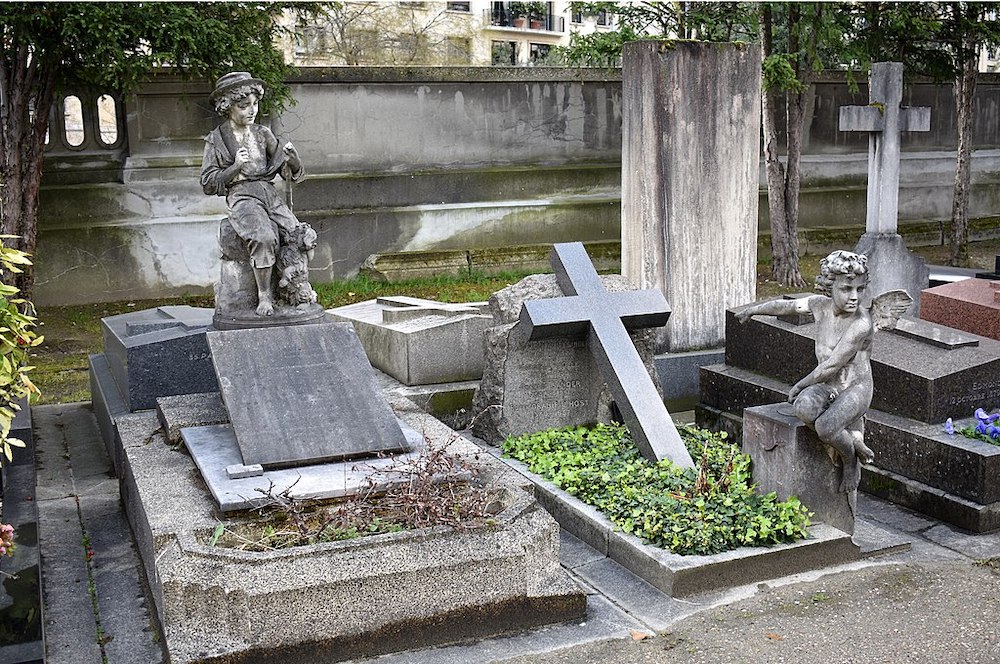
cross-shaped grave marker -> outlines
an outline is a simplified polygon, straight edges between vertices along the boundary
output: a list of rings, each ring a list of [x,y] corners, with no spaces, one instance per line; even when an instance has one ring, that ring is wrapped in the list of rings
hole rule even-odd
[[[550,258],[558,284],[566,297],[526,301],[520,313],[520,323],[524,325],[530,340],[560,336],[569,337],[587,337],[591,351],[632,436],[643,456],[651,462],[666,458],[683,467],[694,467],[693,462],[628,332],[630,330],[665,325],[670,314],[670,308],[662,293],[656,289],[616,293],[606,291],[582,243],[555,244]]]
[[[925,132],[930,130],[930,107],[913,107],[901,108],[903,63],[894,62],[873,63],[869,85],[869,106],[844,106],[840,108],[839,131],[869,131],[869,154],[866,229],[868,233],[897,233],[900,150],[900,133],[904,131],[918,131]]]

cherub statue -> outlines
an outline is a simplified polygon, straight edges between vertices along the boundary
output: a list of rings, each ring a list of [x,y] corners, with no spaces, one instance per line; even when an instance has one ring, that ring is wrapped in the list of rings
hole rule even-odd
[[[839,250],[833,252],[821,261],[821,270],[816,282],[816,290],[823,294],[794,300],[772,300],[750,305],[736,315],[741,324],[754,315],[783,315],[811,312],[816,322],[816,354],[818,366],[791,388],[788,399],[796,416],[839,456],[843,470],[840,491],[849,494],[857,490],[861,474],[861,462],[871,462],[875,455],[864,442],[864,417],[873,399],[873,382],[870,361],[871,346],[876,330],[893,329],[913,299],[903,290],[891,290],[874,298],[870,310],[862,306],[862,297],[868,283],[867,256]]]
[[[227,222],[245,246],[257,290],[256,315],[269,316],[274,313],[276,276],[273,271],[283,238],[291,236],[301,237],[306,227],[314,240],[316,235],[308,225],[299,221],[271,183],[277,175],[294,182],[304,177],[304,170],[295,147],[289,142],[281,146],[269,128],[255,123],[259,101],[264,93],[263,82],[246,72],[231,72],[219,78],[210,98],[217,112],[227,120],[207,135],[200,180],[205,194],[225,196],[230,213]],[[224,258],[235,259],[227,254],[227,242],[221,242]],[[307,250],[296,246],[294,250],[305,256]],[[221,237],[228,236],[224,227]],[[300,302],[287,302],[292,306]]]

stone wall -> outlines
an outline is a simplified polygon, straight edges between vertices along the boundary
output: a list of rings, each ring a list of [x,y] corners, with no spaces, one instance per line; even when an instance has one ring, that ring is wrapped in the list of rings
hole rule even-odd
[[[619,240],[621,188],[621,79],[619,71],[528,68],[336,68],[306,70],[290,82],[297,104],[271,123],[279,137],[296,143],[310,176],[293,191],[296,211],[319,230],[320,245],[312,265],[315,282],[354,275],[368,254],[393,251],[482,248],[573,240]],[[110,147],[89,139],[79,146],[65,145],[55,124],[41,198],[37,301],[46,304],[140,298],[204,291],[215,281],[218,268],[216,229],[226,207],[222,198],[205,196],[198,185],[203,136],[218,122],[207,102],[209,83],[188,83],[170,74],[157,74],[120,108],[123,140]],[[803,161],[802,222],[809,227],[864,226],[867,139],[835,131],[836,107],[865,102],[864,85],[853,95],[842,75],[819,83]],[[949,217],[955,136],[951,87],[919,84],[907,88],[904,103],[932,106],[932,132],[904,137],[900,220],[940,220]],[[1000,215],[1000,76],[984,74],[979,93],[972,215]],[[760,205],[760,230],[767,230],[767,202]]]

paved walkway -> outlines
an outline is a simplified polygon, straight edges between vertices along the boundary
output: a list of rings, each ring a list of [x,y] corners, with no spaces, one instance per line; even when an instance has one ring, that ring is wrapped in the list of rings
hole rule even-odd
[[[578,623],[548,627],[515,636],[381,657],[370,661],[387,664],[504,662],[508,664],[538,663],[745,662],[1000,662],[1000,535],[968,536],[940,523],[884,502],[862,497],[861,508],[864,518],[914,540],[910,552],[686,600],[672,599],[572,537],[564,535],[563,563],[589,591],[588,618]],[[42,556],[45,611],[46,661],[50,664],[158,664],[166,661],[151,612],[142,570],[118,496],[118,490],[89,403],[34,407],[38,468],[39,538]]]

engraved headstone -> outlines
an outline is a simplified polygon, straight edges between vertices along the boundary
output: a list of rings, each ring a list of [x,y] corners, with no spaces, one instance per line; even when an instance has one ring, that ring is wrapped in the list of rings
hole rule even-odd
[[[871,277],[867,292],[871,295],[897,289],[905,289],[914,301],[909,312],[918,312],[920,291],[928,286],[929,270],[922,260],[907,249],[897,231],[900,163],[900,132],[930,131],[930,109],[926,107],[901,108],[903,63],[873,63],[869,85],[870,104],[866,106],[846,106],[840,108],[839,127],[841,131],[863,131],[869,133],[869,156],[866,231],[853,251],[867,255]]]
[[[682,467],[693,467],[693,463],[653,381],[643,369],[642,361],[628,334],[629,329],[663,327],[671,312],[662,293],[654,289],[621,293],[607,293],[581,242],[554,245],[551,258],[557,281],[567,297],[526,302],[519,317],[530,340],[558,337],[585,337],[633,439],[644,457],[653,462],[668,458]]]
[[[497,445],[508,436],[535,432],[546,429],[613,421],[612,398],[586,339],[554,338],[529,341],[518,319],[524,302],[542,299],[560,298],[564,295],[552,273],[530,276],[493,294],[489,302],[494,324],[484,334],[485,355],[483,377],[478,386],[472,408],[472,428],[475,435]],[[656,333],[651,329],[633,330],[629,335],[642,360],[643,371],[652,378],[657,376],[653,358]],[[635,289],[622,275],[605,275],[600,277],[602,285],[609,292],[627,292]]]
[[[207,337],[222,394],[245,465],[259,464],[265,468],[304,465],[339,459],[403,450],[407,448],[405,437],[384,395],[377,387],[370,367],[353,328],[344,322],[311,325],[209,332]]]

